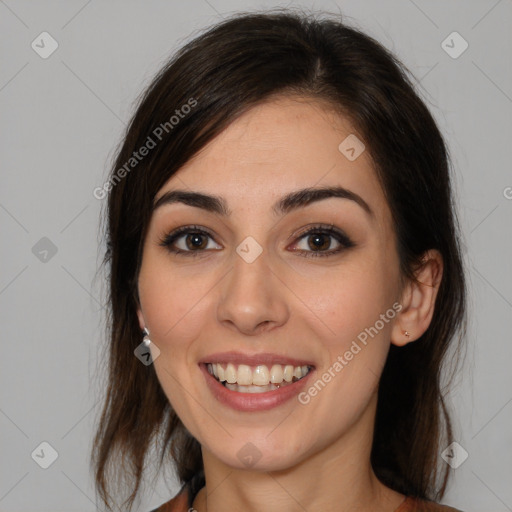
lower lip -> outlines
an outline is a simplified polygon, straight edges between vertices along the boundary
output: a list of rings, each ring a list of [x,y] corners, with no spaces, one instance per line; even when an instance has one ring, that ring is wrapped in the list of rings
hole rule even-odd
[[[199,364],[200,367],[205,377],[206,382],[215,398],[220,402],[238,411],[262,411],[271,409],[284,403],[296,396],[303,390],[314,371],[313,369],[304,377],[299,380],[275,390],[259,393],[244,393],[230,390],[223,385],[212,375],[208,372],[206,364]]]

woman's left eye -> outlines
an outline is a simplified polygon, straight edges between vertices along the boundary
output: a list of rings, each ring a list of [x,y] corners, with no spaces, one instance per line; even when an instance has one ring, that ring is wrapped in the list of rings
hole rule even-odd
[[[305,257],[323,257],[333,255],[339,253],[343,250],[354,246],[354,244],[347,235],[337,229],[330,227],[320,227],[312,227],[297,239],[302,240],[302,246],[292,250],[303,252]],[[332,249],[333,241],[336,247]]]
[[[303,233],[296,239],[300,241],[291,251],[303,253],[304,257],[318,257],[334,255],[355,245],[342,231],[332,227],[316,226]],[[184,226],[170,233],[160,240],[160,245],[167,248],[168,251],[172,253],[187,256],[197,256],[207,250],[217,250],[223,248],[219,246],[215,247],[209,246],[208,237],[213,243],[213,238],[211,234],[198,226]],[[332,247],[334,242],[335,248]]]

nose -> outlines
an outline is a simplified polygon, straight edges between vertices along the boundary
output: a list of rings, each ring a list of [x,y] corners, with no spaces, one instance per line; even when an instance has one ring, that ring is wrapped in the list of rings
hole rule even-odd
[[[255,335],[260,333],[285,324],[289,316],[289,309],[286,297],[286,288],[283,283],[271,269],[264,250],[255,260],[249,263],[237,254],[234,257],[234,266],[223,281],[217,312],[219,322],[230,328],[247,335]]]

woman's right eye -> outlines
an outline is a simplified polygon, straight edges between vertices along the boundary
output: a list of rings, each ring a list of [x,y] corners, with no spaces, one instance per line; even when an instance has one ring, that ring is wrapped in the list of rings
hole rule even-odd
[[[218,249],[221,247],[213,247],[209,246],[208,239],[209,238],[213,241],[212,235],[203,229],[197,226],[184,226],[168,234],[160,241],[160,245],[166,247],[167,250],[175,254],[178,254],[186,256],[197,256],[205,250]]]

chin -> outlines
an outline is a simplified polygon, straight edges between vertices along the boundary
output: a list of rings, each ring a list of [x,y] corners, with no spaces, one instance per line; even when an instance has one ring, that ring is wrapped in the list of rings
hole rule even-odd
[[[268,436],[268,429],[259,440],[254,435],[241,437],[230,438],[229,441],[221,446],[217,445],[213,450],[208,449],[211,455],[225,465],[235,469],[256,471],[261,472],[287,470],[300,462],[308,456],[283,442],[286,441],[278,436],[271,441],[263,436]]]

